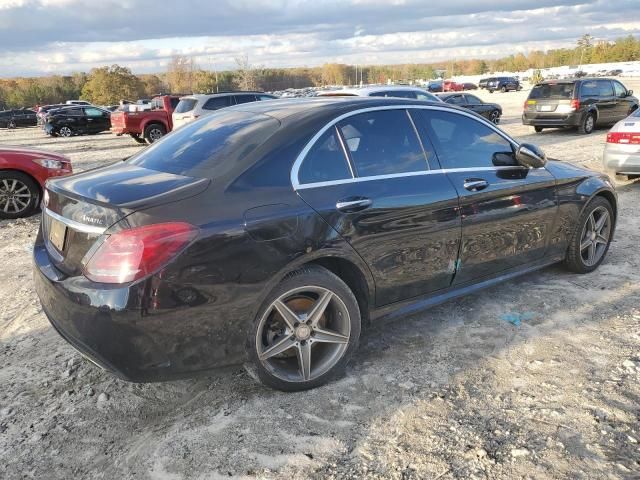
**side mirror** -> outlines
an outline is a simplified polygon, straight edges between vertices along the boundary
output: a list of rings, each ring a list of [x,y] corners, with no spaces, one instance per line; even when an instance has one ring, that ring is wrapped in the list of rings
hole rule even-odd
[[[632,96],[633,94],[633,90],[627,90],[627,96]]]
[[[531,144],[521,144],[516,151],[516,159],[519,164],[531,168],[542,168],[546,163],[546,155],[543,150],[536,146]]]

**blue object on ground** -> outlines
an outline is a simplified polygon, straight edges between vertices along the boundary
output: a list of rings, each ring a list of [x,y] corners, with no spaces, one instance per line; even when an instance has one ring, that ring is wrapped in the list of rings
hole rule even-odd
[[[503,314],[500,318],[512,324],[517,327],[519,327],[523,321],[531,320],[536,315],[532,312],[525,312],[523,313],[513,312]]]

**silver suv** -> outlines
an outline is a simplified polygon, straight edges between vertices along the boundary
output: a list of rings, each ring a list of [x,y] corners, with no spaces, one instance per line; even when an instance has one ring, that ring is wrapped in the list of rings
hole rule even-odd
[[[182,97],[172,115],[173,129],[174,130],[198,118],[212,113],[217,110],[238,104],[275,99],[279,97],[261,92],[224,92],[226,93],[206,94],[196,94]]]

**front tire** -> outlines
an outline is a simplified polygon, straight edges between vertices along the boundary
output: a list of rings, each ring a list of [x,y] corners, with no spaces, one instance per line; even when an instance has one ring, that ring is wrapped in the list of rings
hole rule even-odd
[[[14,120],[10,120],[7,124],[7,129],[14,129],[16,128],[16,124]]]
[[[317,387],[343,374],[345,367],[358,346],[361,327],[361,316],[357,301],[352,291],[339,277],[322,267],[312,266],[300,269],[290,274],[272,291],[263,304],[248,336],[247,346],[250,363],[248,367],[263,384],[282,391],[299,391]]]
[[[492,123],[496,125],[498,125],[500,122],[500,112],[497,110],[493,110],[490,114],[489,118]]]
[[[577,273],[588,273],[594,271],[603,261],[608,251],[615,228],[615,219],[612,206],[608,200],[599,196],[591,200],[581,215],[577,223],[568,247],[565,263],[568,269]]]
[[[57,132],[58,136],[67,138],[72,136],[74,132],[71,128],[72,127],[64,126],[59,128]]]
[[[16,171],[0,171],[0,219],[12,219],[31,216],[36,211],[39,205],[40,193],[39,187],[33,179],[24,173]]]
[[[507,87],[505,86],[504,86],[501,88],[501,92],[504,93],[508,92],[507,91]]]
[[[534,129],[536,133],[541,133],[543,131],[543,127],[537,126],[535,126]]]

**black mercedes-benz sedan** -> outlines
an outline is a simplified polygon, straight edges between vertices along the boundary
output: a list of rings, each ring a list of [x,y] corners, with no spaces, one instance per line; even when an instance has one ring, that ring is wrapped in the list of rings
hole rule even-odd
[[[459,92],[450,92],[436,95],[445,103],[454,105],[471,110],[478,114],[483,116],[495,124],[499,124],[502,113],[502,107],[498,104],[485,102],[475,95],[469,93]]]
[[[34,248],[36,290],[53,327],[92,362],[132,382],[164,380],[242,363],[265,384],[284,391],[317,387],[340,374],[357,347],[361,329],[384,317],[398,317],[563,260],[572,272],[590,273],[603,261],[615,230],[617,206],[615,190],[608,177],[565,163],[548,160],[536,146],[519,144],[487,120],[458,107],[405,99],[344,97],[257,102],[228,108],[181,128],[128,160],[46,183],[41,227]]]

